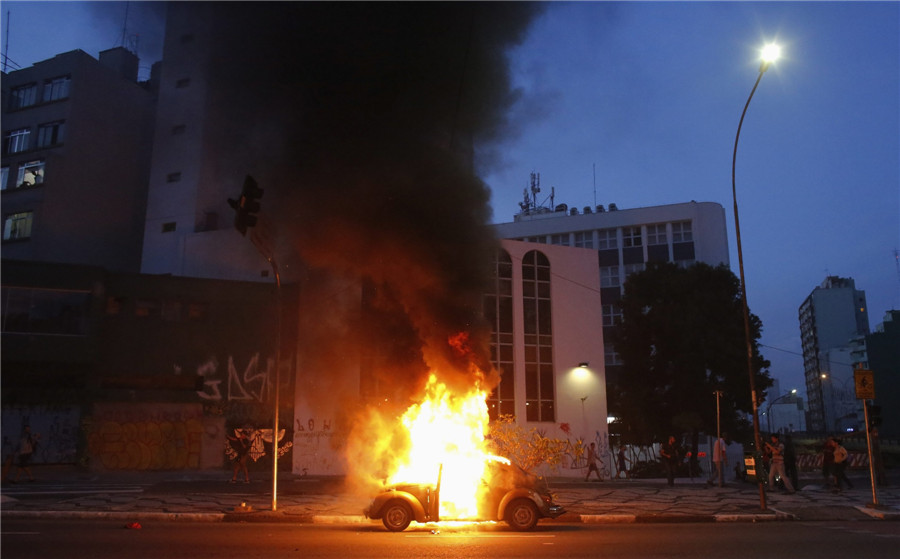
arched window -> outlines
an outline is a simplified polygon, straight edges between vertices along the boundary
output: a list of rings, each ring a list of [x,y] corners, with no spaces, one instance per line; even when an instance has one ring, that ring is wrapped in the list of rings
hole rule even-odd
[[[550,263],[546,256],[538,251],[530,251],[523,256],[522,269],[524,345],[525,353],[525,377],[526,421],[555,422],[555,399],[553,353],[550,286]]]
[[[488,397],[487,402],[490,419],[494,420],[501,415],[515,415],[515,397],[513,341],[512,259],[507,251],[499,249],[494,264],[494,272],[492,292],[485,295],[484,312],[488,321],[492,326],[491,350],[493,363],[501,375],[500,383]]]

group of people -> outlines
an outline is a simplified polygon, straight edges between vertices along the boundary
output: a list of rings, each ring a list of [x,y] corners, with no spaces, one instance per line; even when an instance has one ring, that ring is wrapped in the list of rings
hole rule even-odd
[[[585,481],[589,481],[591,473],[595,473],[598,481],[603,481],[603,479],[598,466],[598,462],[602,463],[597,452],[596,445],[593,441],[585,451],[587,470]],[[626,465],[629,461],[626,455],[626,449],[625,445],[620,445],[616,455],[615,465],[616,469],[615,479],[619,479],[621,476],[627,479],[628,475],[628,471]]]

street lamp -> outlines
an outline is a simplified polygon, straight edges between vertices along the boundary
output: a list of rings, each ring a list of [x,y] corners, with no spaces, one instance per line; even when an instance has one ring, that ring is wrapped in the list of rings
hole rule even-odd
[[[759,70],[759,75],[747,100],[740,119],[735,140],[732,167],[732,185],[733,203],[740,276],[740,280],[747,364],[751,394],[755,444],[756,452],[760,453],[762,446],[760,432],[756,386],[752,358],[752,347],[745,277],[743,263],[737,198],[736,195],[735,170],[738,142],[743,121],[750,103],[763,75],[771,64],[780,54],[780,48],[773,44],[769,44],[762,49],[762,60]],[[766,502],[765,491],[761,477],[757,474],[761,509],[766,510]]]
[[[772,428],[772,424],[770,411],[773,405],[779,401],[789,396],[793,395],[797,393],[797,389],[792,389],[791,391],[780,396],[774,400],[767,406],[766,413],[767,418],[768,430],[770,434],[773,432]]]

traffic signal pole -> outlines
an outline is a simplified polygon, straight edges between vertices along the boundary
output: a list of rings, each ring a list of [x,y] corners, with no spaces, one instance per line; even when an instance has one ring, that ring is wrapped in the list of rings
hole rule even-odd
[[[875,508],[879,507],[876,484],[876,476],[873,451],[871,429],[869,414],[869,405],[868,400],[863,400],[864,413],[864,417],[866,428],[866,433],[867,447],[871,486],[872,496],[872,501],[871,506]]]
[[[278,467],[280,391],[280,367],[282,316],[282,301],[280,272],[271,247],[257,235],[251,234],[251,241],[260,253],[271,266],[274,274],[276,290],[275,299],[276,325],[274,371],[275,380],[273,394],[274,406],[273,429],[272,433],[273,457],[271,511],[277,511],[277,489]],[[256,226],[258,222],[257,214],[260,210],[260,199],[264,192],[249,174],[244,179],[241,195],[236,199],[227,199],[228,204],[235,210],[234,228],[242,235],[246,237],[247,229]]]

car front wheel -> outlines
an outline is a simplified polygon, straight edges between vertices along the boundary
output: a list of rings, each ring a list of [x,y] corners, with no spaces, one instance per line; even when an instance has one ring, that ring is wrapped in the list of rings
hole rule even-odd
[[[387,504],[382,517],[382,521],[384,525],[389,531],[398,532],[405,530],[409,525],[412,519],[410,507],[405,503],[401,501],[393,501]]]
[[[506,513],[506,522],[514,529],[518,531],[528,531],[533,529],[536,525],[539,519],[537,508],[534,503],[526,499],[516,499],[507,506]]]

